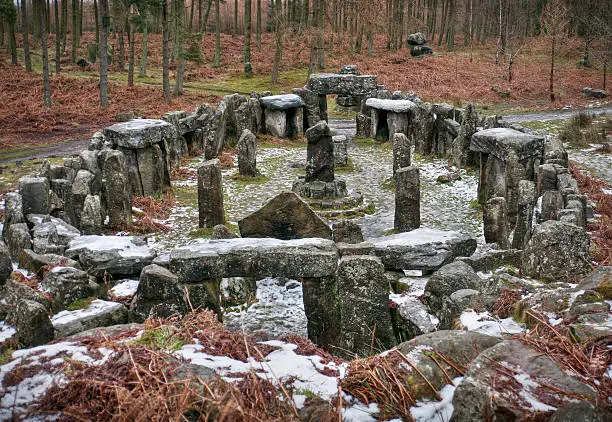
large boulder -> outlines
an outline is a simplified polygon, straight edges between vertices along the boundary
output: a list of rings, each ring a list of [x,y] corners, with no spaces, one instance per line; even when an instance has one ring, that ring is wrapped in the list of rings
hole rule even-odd
[[[129,313],[129,318],[131,322],[142,322],[150,316],[163,309],[164,312],[176,313],[184,315],[188,308],[188,304],[185,293],[180,284],[177,276],[165,268],[152,264],[143,269],[137,291],[132,302]]]
[[[94,296],[100,287],[95,282],[91,280],[86,272],[75,268],[58,266],[47,272],[40,286],[42,290],[48,293],[53,297],[55,305],[61,309],[66,307],[77,300]]]
[[[435,316],[429,314],[427,307],[417,298],[413,296],[393,294],[390,297],[390,308],[396,309],[395,316],[395,325],[399,332],[400,339],[406,341],[423,334],[426,334],[437,330],[439,321]]]
[[[44,177],[39,177],[25,176],[19,179],[19,192],[22,197],[23,216],[33,213],[38,214],[47,214],[49,211],[49,180]]]
[[[8,232],[5,235],[5,240],[10,252],[12,260],[17,261],[23,249],[32,249],[32,239],[28,227],[26,223],[15,223],[10,225]]]
[[[411,34],[410,33],[407,37],[406,41],[408,46],[416,46],[423,45],[427,43],[427,38],[423,33],[419,32]]]
[[[51,321],[54,328],[56,338],[66,337],[88,330],[101,327],[113,326],[119,324],[125,324],[127,321],[128,312],[126,307],[120,303],[104,301],[96,298],[87,308],[73,311],[62,311],[52,317]]]
[[[590,238],[584,229],[568,223],[557,221],[546,221],[536,227],[530,240],[523,254],[524,271],[526,275],[548,281],[567,281],[576,276],[585,275],[591,271],[589,250],[590,244]]]
[[[431,276],[427,282],[423,299],[433,313],[438,315],[442,309],[445,301],[453,293],[459,290],[466,289],[478,290],[481,284],[481,280],[471,267],[465,263],[460,261],[456,261],[442,267]]]
[[[455,422],[483,420],[520,420],[536,411],[545,412],[552,412],[561,404],[567,403],[577,396],[590,400],[595,400],[595,393],[591,388],[568,375],[558,367],[551,358],[535,349],[517,340],[507,340],[484,351],[471,363],[463,380],[455,391],[453,399],[454,410],[451,420]]]
[[[602,266],[598,267],[580,282],[576,288],[576,290],[591,290],[596,292],[601,295],[603,299],[612,300],[612,266]]]
[[[6,321],[9,325],[15,328],[17,332],[17,337],[20,344],[25,347],[29,347],[41,345],[53,340],[54,336],[54,330],[47,312],[44,306],[37,302],[26,299],[20,299],[13,310],[9,314]]]
[[[286,192],[278,195],[267,203],[260,209],[239,221],[240,232],[242,237],[271,237],[279,239],[322,238],[332,239],[332,231],[325,221],[321,218],[298,196],[292,192]]]
[[[369,241],[375,245],[375,254],[381,258],[386,269],[399,270],[413,270],[434,271],[446,264],[453,261],[457,256],[471,256],[477,248],[476,240],[466,235],[455,232],[424,228],[420,228],[412,231],[373,239]]]
[[[126,278],[139,275],[143,267],[149,265],[157,254],[147,246],[145,241],[131,236],[92,236],[82,236],[72,241],[65,253],[66,257],[77,258],[85,270],[90,274],[102,279],[107,273],[115,279]]]
[[[282,95],[274,95],[263,97],[261,101],[266,110],[281,110],[283,111],[288,109],[295,108],[303,107],[304,103],[301,97],[295,94],[284,94]]]
[[[127,122],[119,123],[108,127],[104,129],[104,138],[115,146],[132,149],[142,149],[161,142],[166,138],[176,137],[176,128],[171,124],[163,120],[151,119],[134,119]]]
[[[313,181],[334,182],[334,168],[335,164],[334,153],[334,145],[330,129],[325,121],[320,121],[306,131],[306,136],[308,140],[307,155],[307,164],[305,182],[311,182]]]

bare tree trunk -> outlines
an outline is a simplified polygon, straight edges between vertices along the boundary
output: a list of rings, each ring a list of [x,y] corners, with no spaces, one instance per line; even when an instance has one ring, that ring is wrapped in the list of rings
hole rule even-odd
[[[28,29],[27,8],[27,0],[21,0],[22,33],[23,37],[24,62],[26,72],[31,72],[31,60],[29,48],[29,33]]]
[[[108,95],[108,27],[110,19],[108,15],[108,5],[107,0],[99,0],[100,32],[99,57],[100,63],[100,76],[99,80],[100,94],[100,106],[104,108],[108,107],[109,102]]]
[[[41,30],[42,61],[43,63],[43,97],[45,105],[48,110],[51,106],[51,92],[49,72],[49,63],[47,45],[47,36],[45,12],[45,5],[44,0],[34,0],[40,2],[38,9],[39,13],[38,17]]]
[[[55,69],[56,73],[60,73],[61,61],[61,28],[59,18],[59,9],[58,0],[54,0],[54,8],[55,30],[55,36],[56,34],[55,43]],[[97,19],[97,13],[96,16]]]
[[[215,23],[216,27],[215,50],[215,56],[213,66],[216,67],[220,67],[221,65],[220,37],[220,27],[221,25],[219,0],[215,0]]]
[[[99,49],[100,37],[99,19],[98,16],[98,7],[97,0],[94,0],[93,5],[94,11],[95,25],[96,39],[96,43]]]
[[[71,38],[72,58],[72,62],[76,64],[77,58],[77,48],[79,43],[78,34],[78,13],[77,15],[78,9],[78,0],[72,0],[72,21]]]
[[[128,18],[128,22],[129,22],[127,27],[128,31],[129,52],[128,67],[128,86],[133,86],[134,80],[134,58],[135,30],[134,25]]]
[[[244,74],[248,77],[252,77],[251,54],[251,46],[250,48],[251,40],[251,0],[244,0],[244,31],[243,52]]]
[[[118,65],[121,71],[125,70],[125,47],[124,36],[124,32],[123,28],[120,28],[118,36],[119,50]]]
[[[257,9],[256,14],[257,12],[256,23],[256,33],[257,47],[261,52],[261,23],[262,25],[261,18],[261,0],[257,0]]]
[[[62,34],[62,46],[61,48],[62,56],[66,50],[67,38],[67,33],[68,11],[68,0],[62,0],[62,14],[61,18]]]
[[[206,28],[209,17],[210,12],[213,0],[208,0],[207,7],[204,18],[203,19],[200,23],[200,32],[202,32],[202,33],[206,31]]]
[[[473,31],[473,0],[468,0],[470,1],[469,18],[469,34],[470,40],[469,38],[470,56],[470,63],[474,62],[473,61],[473,36],[474,38]]]
[[[147,63],[148,55],[148,24],[146,15],[146,11],[145,9],[144,24],[143,31],[142,48],[141,67],[140,65],[139,77],[143,77],[146,76]]]
[[[8,24],[9,28],[9,40],[8,47],[10,51],[11,55],[11,63],[16,66],[17,62],[17,48],[15,32],[16,32],[16,16],[14,16],[9,18]]]
[[[176,75],[174,90],[174,96],[181,96],[183,93],[183,85],[185,64],[184,49],[185,19],[185,5],[184,0],[176,0],[176,17],[175,15],[176,23],[175,27],[177,32],[176,35],[177,44],[178,65]]]
[[[275,49],[273,65],[271,75],[271,81],[274,85],[279,82],[280,64],[282,60],[283,44],[282,40],[284,27],[283,19],[282,4],[281,0],[276,0],[274,3],[272,16],[274,20],[274,29]]]
[[[167,103],[171,102],[169,79],[169,51],[168,44],[169,40],[168,25],[168,9],[167,0],[162,0],[162,82],[164,94],[164,97]]]
[[[238,32],[238,0],[234,0],[234,20],[233,35],[234,37],[237,36]]]
[[[549,89],[551,103],[555,101],[554,86],[554,75],[555,57],[555,53],[556,35],[552,35],[551,50],[551,65],[550,74]]]

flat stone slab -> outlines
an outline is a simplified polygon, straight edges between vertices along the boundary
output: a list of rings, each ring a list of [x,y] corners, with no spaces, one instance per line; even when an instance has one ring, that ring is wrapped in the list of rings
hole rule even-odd
[[[476,240],[467,235],[456,232],[424,228],[420,228],[413,231],[367,240],[375,246],[374,252],[382,261],[386,269],[393,270],[414,270],[433,271],[452,261],[459,256],[471,256],[475,250],[477,245]]]
[[[289,109],[302,107],[305,105],[302,99],[298,95],[292,94],[286,94],[282,95],[277,95],[269,96],[261,98],[261,101],[265,108],[269,110],[285,110]]]
[[[100,300],[101,299],[97,299],[92,302],[88,308],[74,311],[62,311],[52,317],[51,321],[55,330],[56,338],[65,337],[88,330],[95,328],[109,326],[126,323],[128,314],[126,307],[119,303]]]
[[[155,119],[134,119],[127,122],[119,123],[115,124],[104,129],[104,135],[106,139],[116,146],[132,149],[141,149],[163,141],[164,139],[176,137],[176,127],[170,123],[163,120]]]
[[[326,239],[314,238],[283,240],[268,238],[236,238],[238,239],[206,240],[171,251],[169,270],[178,275],[180,282],[194,283],[209,279],[232,277],[284,277],[292,279],[325,277],[335,273],[338,263],[338,253],[334,242]]]
[[[103,277],[105,272],[111,274],[115,279],[139,275],[143,267],[149,265],[157,254],[148,247],[144,241],[132,236],[92,236],[82,236],[70,242],[65,253],[69,257],[78,257],[84,270],[98,277]]]
[[[543,154],[544,141],[544,137],[527,134],[510,128],[493,128],[476,132],[472,137],[470,145],[470,150],[476,152],[491,154],[499,159],[506,160],[510,151],[514,150],[520,160],[530,157]]]
[[[328,73],[312,74],[305,87],[306,88],[318,95],[337,94],[346,96],[351,95],[364,95],[376,89],[377,85],[377,77],[373,75],[334,74]]]
[[[381,110],[388,111],[396,113],[406,113],[417,108],[416,104],[409,100],[398,100],[370,98],[371,99],[366,100],[366,106],[376,109]]]

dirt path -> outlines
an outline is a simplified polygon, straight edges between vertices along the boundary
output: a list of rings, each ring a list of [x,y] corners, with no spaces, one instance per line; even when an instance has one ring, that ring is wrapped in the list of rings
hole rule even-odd
[[[522,114],[516,114],[503,116],[503,120],[512,123],[516,123],[536,121],[564,120],[572,117],[579,113],[585,113],[591,115],[612,114],[612,107],[606,107],[600,108],[574,110],[564,110]]]

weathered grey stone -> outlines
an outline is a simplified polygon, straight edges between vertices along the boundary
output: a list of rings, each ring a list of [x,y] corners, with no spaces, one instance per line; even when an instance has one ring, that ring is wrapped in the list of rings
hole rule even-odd
[[[199,227],[213,227],[219,224],[224,224],[225,220],[225,215],[223,201],[222,177],[221,173],[220,162],[217,158],[204,162],[198,169],[198,198],[199,220]]]
[[[374,255],[374,245],[368,242],[354,243],[348,243],[338,242],[336,243],[340,257],[348,256],[361,255]]]
[[[512,247],[516,249],[524,249],[531,237],[531,231],[533,219],[533,212],[536,201],[535,186],[534,182],[523,180],[519,182],[518,191],[517,207],[518,209],[517,218],[512,241]]]
[[[86,309],[71,311],[64,311],[57,314],[52,317],[51,321],[55,330],[55,338],[61,338],[71,336],[78,333],[100,327],[104,327],[127,323],[128,317],[128,311],[126,307],[120,303],[103,301],[96,298]]]
[[[265,118],[265,123],[266,133],[274,137],[283,138],[287,137],[287,130],[288,126],[287,117],[287,113],[282,110],[266,110],[264,114]]]
[[[41,289],[51,295],[54,299],[54,304],[58,309],[62,309],[79,299],[84,299],[95,295],[100,287],[96,283],[91,281],[87,273],[72,267],[58,266],[47,272],[41,283]]]
[[[11,257],[8,248],[4,242],[0,240],[0,286],[3,286],[9,277],[13,270],[12,265]]]
[[[122,227],[131,226],[132,222],[131,204],[130,185],[124,156],[121,152],[112,150],[102,150],[99,155],[99,161],[102,174],[102,201],[109,217],[109,225],[115,227]]]
[[[106,140],[112,143],[112,145],[132,149],[141,149],[161,142],[166,138],[173,138],[177,136],[176,128],[172,124],[162,120],[152,119],[134,119],[127,122],[120,123],[104,128],[104,136]]]
[[[183,285],[183,289],[187,291],[189,302],[194,309],[206,309],[214,311],[218,315],[220,322],[222,319],[222,312],[220,298],[221,294],[220,287],[220,280],[207,280],[203,282],[192,284],[192,283]]]
[[[129,311],[129,318],[130,322],[142,322],[149,317],[154,309],[157,305],[163,304],[178,310],[181,315],[185,314],[188,309],[187,299],[184,291],[179,283],[178,277],[167,269],[154,264],[144,267],[140,276],[140,282]]]
[[[576,290],[591,290],[596,292],[602,296],[605,300],[612,300],[612,266],[600,266],[596,268],[581,281],[576,288]]]
[[[40,303],[47,312],[51,312],[51,303],[48,297],[38,290],[35,290],[27,285],[10,277],[0,291],[0,296],[5,303],[0,304],[0,318],[4,319],[8,315],[6,314],[7,308],[9,313],[14,310],[19,301],[23,299]],[[8,305],[5,309],[4,305]]]
[[[433,51],[431,47],[422,45],[423,46],[411,46],[410,48],[410,52],[411,56],[416,57],[426,54],[433,54]]]
[[[171,188],[169,175],[170,171],[167,167],[167,164],[159,144],[154,144],[145,148],[136,149],[136,155],[138,166],[138,170],[142,186],[142,194],[145,196],[160,196]]]
[[[547,136],[545,140],[544,149],[544,163],[550,163],[554,162],[568,168],[568,154],[563,145],[562,141],[555,136]]]
[[[229,239],[235,238],[239,237],[226,226],[224,225],[217,225],[213,227],[211,238],[214,239]]]
[[[348,139],[345,135],[332,136],[334,151],[334,162],[335,166],[346,166],[348,163]]]
[[[556,407],[561,403],[566,403],[576,396],[583,396],[587,398],[595,398],[595,393],[591,388],[569,376],[558,367],[551,358],[517,340],[507,340],[486,350],[471,363],[463,380],[455,391],[453,399],[454,410],[451,420],[456,422],[482,420],[489,418],[493,420],[514,420],[533,412],[533,404],[524,397],[536,397],[542,406]],[[500,365],[504,373],[508,372],[515,382],[521,383],[521,388],[509,388],[509,384],[495,381],[499,379]],[[555,391],[543,386],[555,385]],[[544,388],[547,394],[538,394]]]
[[[420,184],[419,169],[414,166],[397,169],[395,173],[396,194],[395,197],[395,210],[394,227],[395,231],[399,233],[413,230],[420,227]]]
[[[585,230],[574,225],[556,221],[547,221],[542,224],[537,225],[523,255],[524,265],[523,269],[526,275],[549,281],[565,281],[573,277],[588,274],[591,270],[589,250],[590,240]]]
[[[506,200],[502,197],[496,197],[488,200],[485,205],[483,213],[484,227],[484,235],[486,243],[497,243],[502,248],[508,248],[508,225]]]
[[[64,255],[70,257],[77,257],[86,271],[100,279],[107,273],[115,279],[127,278],[139,275],[143,267],[149,265],[155,257],[156,253],[147,246],[145,241],[132,236],[93,236],[82,236],[70,242],[69,246]]]
[[[371,355],[375,351],[385,351],[395,344],[388,307],[388,288],[385,282],[383,263],[377,258],[370,256],[349,256],[341,259],[338,265],[337,275],[340,301],[341,329],[337,341],[333,344],[338,347],[337,352],[349,359],[355,356],[366,357]],[[372,341],[374,341],[374,350],[372,350]]]
[[[342,95],[364,95],[377,89],[377,77],[372,75],[330,74],[311,74],[305,88],[319,95],[335,94]]]
[[[81,162],[81,168],[88,171],[96,177],[91,187],[93,194],[97,194],[100,190],[101,172],[98,165],[98,151],[83,150],[79,155]],[[51,179],[66,179],[65,175],[61,175],[62,177],[54,177]]]
[[[340,69],[339,74],[343,74],[360,75],[360,73],[357,66],[355,65],[349,64],[351,65],[345,65]]]
[[[369,98],[366,102],[366,106],[374,109],[387,111],[395,113],[408,113],[416,109],[416,105],[412,101],[406,100],[393,100],[373,98]]]
[[[438,321],[436,317],[429,314],[425,305],[415,297],[410,296],[406,296],[396,305],[397,307],[395,322],[401,341],[407,341],[421,335],[436,331],[438,327]]]
[[[59,264],[70,267],[80,268],[80,264],[76,261],[67,258],[61,255],[53,254],[40,254],[28,249],[24,249],[19,257],[19,267],[25,269],[42,277],[43,275],[43,267],[48,266],[56,266]]]
[[[409,140],[405,134],[401,133],[395,133],[392,139],[393,151],[393,169],[394,175],[397,170],[402,168],[411,166],[411,145]]]
[[[246,128],[242,133],[237,144],[238,163],[239,169],[239,174],[248,177],[254,177],[260,174],[256,167],[256,137]]]
[[[321,121],[306,131],[306,136],[308,140],[307,155],[307,164],[305,181],[308,183],[313,181],[334,182],[334,147],[331,133],[327,124],[325,121]]]
[[[286,192],[278,195],[267,203],[260,209],[239,221],[240,232],[242,237],[271,237],[284,240],[314,237],[332,239],[332,231],[325,221],[318,216],[299,196],[292,192]]]
[[[264,277],[268,276],[285,277],[289,279],[316,278],[333,275],[337,268],[338,254],[334,243],[330,240],[316,238],[285,240],[265,238],[242,238],[222,240],[203,240],[199,243],[171,250],[170,270],[178,275],[180,282],[196,283],[206,280],[228,277]]]
[[[471,256],[476,249],[476,240],[466,235],[455,232],[424,228],[420,228],[412,231],[368,240],[376,246],[375,252],[382,260],[386,269],[399,270],[416,270],[433,271],[452,261],[459,256]]]
[[[5,206],[4,213],[3,230],[2,235],[5,240],[8,235],[11,224],[25,223],[25,218],[23,212],[22,202],[22,198],[20,194],[16,192],[10,192],[5,195]]]
[[[558,216],[559,211],[564,207],[564,203],[562,194],[556,190],[549,190],[544,192],[541,198],[541,205],[540,222],[543,222],[551,220],[556,220]]]
[[[303,107],[305,105],[301,97],[295,94],[285,94],[283,95],[274,95],[265,97],[261,99],[261,103],[262,103],[266,110],[285,110],[293,108]]]
[[[16,329],[19,343],[24,347],[31,347],[41,345],[53,340],[54,336],[54,331],[50,319],[44,306],[37,302],[26,299],[21,299],[16,304],[15,309],[10,312],[6,321],[8,324]]]
[[[19,223],[15,224],[11,224],[9,228],[7,236],[5,236],[5,240],[10,252],[11,258],[15,261],[17,261],[22,250],[32,248],[32,239],[26,223]]]
[[[457,138],[453,142],[453,146],[452,151],[454,163],[459,167],[463,167],[476,164],[475,152],[470,152],[469,148],[471,140],[473,134],[477,132],[478,120],[478,114],[473,104],[468,104],[461,117],[461,124]]]
[[[584,401],[572,401],[559,408],[552,414],[548,422],[574,422],[578,421],[585,422],[604,422],[612,420],[612,413],[608,410],[601,407],[596,407],[592,404]]]
[[[25,176],[19,179],[19,192],[22,198],[22,212],[24,216],[32,213],[39,214],[49,214],[49,179],[40,177]]]
[[[413,118],[407,135],[411,142],[415,147],[417,152],[422,155],[431,155],[433,148],[433,142],[435,122],[431,104],[421,102],[416,105]]]
[[[591,313],[578,316],[574,322],[570,324],[570,329],[577,342],[584,343],[597,339],[607,338],[612,335],[612,315],[607,311],[597,313]]]
[[[423,45],[427,43],[427,38],[423,33],[419,32],[411,34],[410,33],[407,37],[406,41],[408,46],[417,45]]]
[[[306,130],[314,125],[321,120],[326,120],[326,104],[325,95],[321,96],[309,90],[305,88],[293,88],[292,93],[300,96],[304,103],[303,124],[304,131]],[[324,99],[324,104],[321,103],[321,97]]]
[[[464,289],[478,290],[481,283],[480,279],[471,267],[465,263],[460,261],[456,261],[442,267],[431,276],[427,282],[424,295],[423,300],[434,314],[439,315],[443,307],[446,298],[450,297],[453,292]]]
[[[81,222],[80,227],[84,234],[89,235],[94,235],[101,234],[102,226],[102,214],[100,198],[98,195],[88,195],[85,199],[82,213],[81,214]]]
[[[464,262],[471,266],[476,271],[482,271],[484,272],[491,271],[501,266],[507,265],[519,268],[522,264],[522,250],[513,249],[499,250],[496,244],[486,244],[469,257],[458,257],[457,260]]]
[[[582,93],[585,98],[594,98],[601,99],[605,98],[609,94],[604,90],[598,89],[594,89],[589,87],[585,87],[584,89],[583,87]]]
[[[502,160],[506,160],[510,150],[514,150],[519,160],[534,156],[541,156],[543,153],[544,141],[544,137],[526,134],[512,129],[504,128],[493,128],[476,132],[472,137],[470,146],[470,150],[483,153],[490,154]]]
[[[456,322],[460,317],[463,311],[469,309],[485,309],[485,300],[478,290],[470,289],[460,289],[450,294],[450,296],[444,299],[441,309],[436,314],[439,319],[439,329],[453,329],[457,325]]]
[[[336,243],[341,243],[356,244],[364,242],[363,234],[360,226],[356,223],[350,220],[341,220],[332,224],[332,228],[333,234],[333,238]]]

